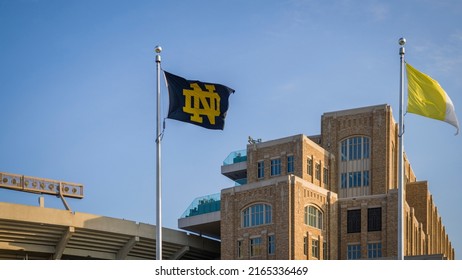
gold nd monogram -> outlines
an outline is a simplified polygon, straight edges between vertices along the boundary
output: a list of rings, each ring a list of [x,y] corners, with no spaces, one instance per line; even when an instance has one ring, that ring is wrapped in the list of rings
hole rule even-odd
[[[189,86],[193,89],[183,89],[183,94],[185,97],[185,105],[183,108],[183,112],[191,114],[190,120],[199,123],[203,123],[203,117],[201,116],[206,116],[211,124],[214,125],[215,123],[215,118],[220,115],[220,98],[219,94],[215,92],[215,85],[204,85],[207,91],[203,91],[197,83],[193,83]]]

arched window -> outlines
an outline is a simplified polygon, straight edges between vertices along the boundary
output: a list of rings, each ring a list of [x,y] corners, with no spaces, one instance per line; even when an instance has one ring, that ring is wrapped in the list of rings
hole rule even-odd
[[[245,227],[251,227],[265,224],[269,224],[272,223],[272,209],[271,205],[267,204],[259,203],[261,204],[255,204],[250,206],[246,208],[242,211],[242,226]]]
[[[341,161],[349,161],[369,158],[370,154],[370,138],[361,136],[357,136],[355,137],[347,138],[341,142]]]
[[[305,224],[316,228],[321,229],[323,228],[323,212],[316,207],[311,205],[305,207],[305,214],[304,219]]]

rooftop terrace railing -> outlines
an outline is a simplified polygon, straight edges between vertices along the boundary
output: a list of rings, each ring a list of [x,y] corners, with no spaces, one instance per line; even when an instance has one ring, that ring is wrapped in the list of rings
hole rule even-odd
[[[243,149],[245,150],[242,150],[231,152],[223,162],[223,165],[229,165],[241,162],[247,161],[247,150]]]
[[[218,194],[213,194],[196,198],[191,204],[184,212],[181,217],[181,218],[185,218],[209,213],[213,212],[220,211],[220,193],[216,193]]]

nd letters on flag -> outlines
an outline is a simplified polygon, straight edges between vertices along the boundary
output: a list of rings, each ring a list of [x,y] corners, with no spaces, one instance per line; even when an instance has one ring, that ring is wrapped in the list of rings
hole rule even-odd
[[[223,129],[225,117],[228,109],[228,103],[229,95],[235,91],[225,85],[188,80],[164,71],[166,79],[169,96],[169,105],[168,118],[193,124],[210,129]]]

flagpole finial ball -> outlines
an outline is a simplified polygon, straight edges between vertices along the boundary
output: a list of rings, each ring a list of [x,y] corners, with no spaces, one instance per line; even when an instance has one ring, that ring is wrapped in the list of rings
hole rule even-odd
[[[157,54],[158,52],[158,54],[162,52],[162,50],[161,46],[156,46],[154,49]]]
[[[402,37],[401,37],[398,42],[399,42],[399,45],[404,46],[406,43],[406,39]]]

